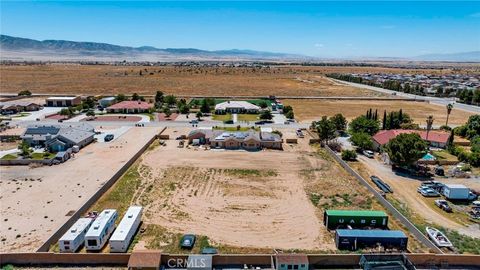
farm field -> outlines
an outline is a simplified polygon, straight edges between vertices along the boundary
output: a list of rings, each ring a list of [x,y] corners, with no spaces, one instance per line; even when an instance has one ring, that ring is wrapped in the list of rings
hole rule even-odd
[[[323,210],[328,209],[383,209],[376,200],[355,179],[351,177],[323,151],[308,145],[307,139],[302,139],[298,145],[284,145],[284,151],[264,151],[256,152],[234,151],[214,151],[196,150],[192,148],[177,148],[177,141],[168,140],[165,146],[153,145],[141,158],[91,209],[96,211],[111,207],[118,209],[121,215],[129,205],[143,205],[145,208],[142,228],[136,237],[132,249],[158,249],[164,252],[177,253],[186,251],[178,249],[178,241],[183,233],[195,233],[198,237],[198,243],[192,252],[199,252],[202,247],[213,246],[219,249],[221,253],[242,253],[267,252],[275,248],[286,250],[301,250],[315,252],[330,251],[335,252],[333,233],[326,230],[323,224]],[[166,129],[172,138],[187,133],[189,129]],[[410,248],[417,251],[424,249],[412,238]],[[294,130],[281,130],[285,137],[294,136]],[[401,228],[395,220],[390,219],[392,229]],[[176,159],[168,159],[172,155]]]
[[[31,167],[27,166],[0,166],[0,199],[2,222],[0,229],[0,249],[4,252],[12,252],[16,251],[29,252],[35,251],[78,209],[108,180],[116,173],[127,160],[131,157],[155,135],[159,132],[160,128],[143,127],[145,128],[130,128],[126,133],[109,143],[93,143],[87,146],[65,163],[54,166]]]
[[[158,89],[168,94],[183,95],[218,96],[266,96],[270,95],[285,96],[382,96],[383,94],[368,90],[334,83],[322,75],[334,72],[381,72],[404,73],[451,73],[453,70],[417,69],[413,70],[403,69],[372,67],[313,67],[291,66],[277,66],[258,68],[239,67],[235,68],[225,67],[185,67],[165,66],[161,67],[149,66],[72,65],[64,64],[52,65],[0,65],[0,83],[3,93],[15,93],[27,89],[34,93],[100,95],[109,95],[121,93],[128,94],[137,93],[147,95],[153,95]]]
[[[402,101],[382,101],[378,100],[374,101],[364,100],[299,100],[288,99],[282,100],[285,105],[291,105],[294,110],[296,119],[303,122],[310,122],[314,120],[319,120],[323,115],[332,116],[340,112],[349,120],[366,113],[369,108],[378,109],[378,113],[380,120],[383,116],[384,109],[388,112],[402,110],[413,118],[414,122],[420,125],[424,125],[426,118],[430,115],[434,115],[434,126],[440,126],[446,123],[446,108],[442,106],[431,104],[424,102]],[[463,111],[454,108],[451,113],[449,119],[449,124],[456,125],[464,124],[473,113]]]

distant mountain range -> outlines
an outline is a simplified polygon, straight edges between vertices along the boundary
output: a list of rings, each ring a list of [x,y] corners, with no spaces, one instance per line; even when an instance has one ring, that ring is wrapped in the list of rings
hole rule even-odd
[[[133,47],[114,45],[105,43],[87,42],[81,42],[61,40],[47,40],[41,41],[4,35],[0,35],[0,59],[17,60],[87,60],[110,61],[177,61],[220,60],[308,60],[314,58],[306,56],[291,54],[256,51],[252,50],[241,50],[237,49],[210,51],[191,48],[167,48],[161,49],[149,46]]]
[[[306,61],[337,60],[349,60],[347,59],[336,59],[320,58],[294,54],[266,52],[251,50],[241,50],[237,49],[210,51],[191,48],[157,48],[149,46],[135,47],[122,46],[104,43],[88,42],[81,42],[61,40],[46,40],[42,41],[5,35],[0,35],[0,60],[34,61],[139,61],[249,61]],[[447,61],[470,62],[480,62],[480,51],[475,51],[471,52],[467,52],[447,54],[431,54],[408,58],[381,58],[371,57],[350,59],[355,61],[364,60],[383,60],[400,61],[404,60],[415,61]]]

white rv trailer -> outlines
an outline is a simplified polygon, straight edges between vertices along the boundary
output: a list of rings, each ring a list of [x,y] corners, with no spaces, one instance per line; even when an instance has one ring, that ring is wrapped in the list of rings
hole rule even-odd
[[[140,206],[130,206],[126,212],[109,241],[110,245],[110,252],[126,252],[139,226],[141,221],[142,211],[143,208]]]
[[[93,218],[79,218],[72,226],[58,241],[59,247],[60,252],[75,252],[84,242],[85,235],[93,221]]]
[[[101,250],[105,244],[115,228],[115,222],[118,215],[116,209],[106,209],[101,212],[97,217],[87,232],[85,236],[85,246],[87,250]]]

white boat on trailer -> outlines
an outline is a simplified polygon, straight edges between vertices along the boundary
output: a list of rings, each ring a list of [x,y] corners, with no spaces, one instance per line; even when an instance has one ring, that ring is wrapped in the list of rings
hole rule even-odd
[[[439,247],[453,247],[452,242],[451,244],[450,240],[445,236],[446,235],[437,229],[430,227],[426,227],[426,230],[427,234],[432,241]]]

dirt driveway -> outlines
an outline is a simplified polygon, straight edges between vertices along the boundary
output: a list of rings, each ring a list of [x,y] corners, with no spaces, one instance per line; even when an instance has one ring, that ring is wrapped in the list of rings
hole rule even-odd
[[[395,196],[407,204],[410,209],[424,218],[427,222],[440,225],[446,228],[452,229],[464,234],[472,236],[480,237],[480,231],[474,227],[467,227],[452,220],[440,214],[433,209],[424,201],[416,191],[421,182],[417,180],[401,176],[393,173],[390,167],[383,164],[376,160],[367,158],[364,156],[359,156],[359,158],[366,168],[370,175],[375,175],[379,177],[387,183],[393,188]],[[452,181],[448,181],[451,183],[459,183],[459,179]],[[474,183],[474,185],[478,185],[478,183]]]
[[[1,252],[18,251],[27,252],[34,251],[57,229],[67,220],[69,216],[91,197],[100,187],[118,171],[121,166],[151,138],[160,131],[160,128],[133,128],[116,140],[110,143],[94,143],[81,150],[74,158],[60,165],[31,168],[27,166],[0,166],[1,177],[0,182],[0,215],[2,219],[0,229],[1,242],[0,247]]]

